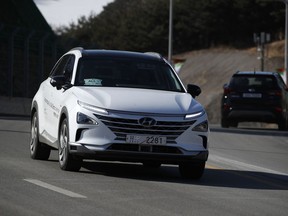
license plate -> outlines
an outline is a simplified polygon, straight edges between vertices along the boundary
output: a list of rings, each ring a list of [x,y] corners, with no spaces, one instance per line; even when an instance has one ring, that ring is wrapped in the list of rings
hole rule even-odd
[[[243,98],[262,98],[262,94],[260,93],[243,93]]]
[[[136,144],[140,144],[157,145],[165,145],[166,143],[166,137],[158,136],[150,136],[132,135],[127,135],[126,138],[126,143]]]

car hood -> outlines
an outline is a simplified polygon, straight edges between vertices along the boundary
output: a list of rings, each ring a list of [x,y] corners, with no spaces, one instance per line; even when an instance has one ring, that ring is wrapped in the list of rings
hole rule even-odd
[[[144,89],[118,88],[100,87],[76,87],[73,92],[78,100],[85,103],[110,110],[126,111],[133,112],[153,113],[170,114],[185,114],[197,112],[203,110],[202,106],[194,99],[192,98],[190,94],[186,93],[164,91]]]

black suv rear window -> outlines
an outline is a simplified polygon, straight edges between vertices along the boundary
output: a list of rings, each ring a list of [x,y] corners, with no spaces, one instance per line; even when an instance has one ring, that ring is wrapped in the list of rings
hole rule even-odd
[[[279,89],[276,79],[274,76],[262,76],[264,75],[258,76],[250,76],[244,75],[246,76],[237,75],[239,76],[233,76],[230,82],[230,86],[232,89],[239,90],[253,89],[258,90],[266,90]]]

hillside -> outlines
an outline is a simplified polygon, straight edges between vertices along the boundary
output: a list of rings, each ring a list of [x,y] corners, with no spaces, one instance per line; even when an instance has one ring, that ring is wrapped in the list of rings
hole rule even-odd
[[[233,73],[239,70],[241,71],[246,70],[260,70],[260,60],[257,59],[258,54],[256,48],[254,48],[243,50],[239,50],[227,48],[214,48],[214,49],[195,51],[183,54],[177,56],[177,58],[187,59],[186,60],[179,73],[180,78],[182,79],[185,85],[191,83],[199,85],[202,90],[202,94],[196,99],[203,104],[207,111],[210,123],[215,124],[220,124],[220,110],[221,98],[223,90],[223,85],[228,82]],[[283,68],[284,62],[284,40],[266,45],[266,53],[265,57],[264,70],[269,71],[275,71],[279,68]]]

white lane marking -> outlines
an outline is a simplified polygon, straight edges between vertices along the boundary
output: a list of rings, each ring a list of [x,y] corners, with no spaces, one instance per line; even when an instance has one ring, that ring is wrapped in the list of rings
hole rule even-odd
[[[288,174],[286,173],[280,172],[270,169],[254,165],[249,164],[242,162],[226,158],[214,155],[209,155],[209,161],[212,162],[224,163],[224,164],[236,169],[248,171],[254,171],[268,173],[275,174],[279,175],[288,176]]]
[[[36,179],[25,179],[23,180],[39,186],[56,192],[60,193],[73,198],[87,198],[87,197],[80,194],[75,193],[71,191],[63,189],[64,188],[57,187],[52,185]]]

